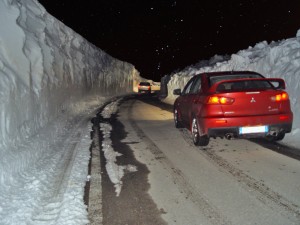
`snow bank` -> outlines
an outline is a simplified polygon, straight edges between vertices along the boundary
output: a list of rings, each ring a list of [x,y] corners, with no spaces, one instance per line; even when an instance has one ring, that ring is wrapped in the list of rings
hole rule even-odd
[[[44,220],[50,224],[65,224],[84,224],[86,220],[85,209],[82,205],[79,215],[83,217],[77,221],[74,217],[78,213],[71,213],[67,210],[68,217],[48,202],[40,200],[40,194],[47,193],[47,185],[55,174],[48,175],[56,169],[53,159],[54,155],[58,161],[65,151],[61,146],[55,146],[55,141],[62,138],[54,136],[62,132],[69,133],[65,127],[68,119],[85,117],[86,106],[91,110],[95,109],[107,97],[132,92],[133,88],[133,79],[140,79],[138,71],[130,64],[115,59],[94,46],[72,30],[46,12],[44,8],[35,0],[20,1],[16,0],[0,0],[0,7],[0,146],[0,224],[34,224],[34,218],[40,221]],[[78,160],[83,160],[81,172],[81,180],[77,180],[81,192],[85,182],[82,178],[86,176],[86,164],[89,157],[85,157]],[[46,205],[49,203],[56,212],[51,212],[52,219],[47,218],[47,209],[40,206],[41,202]],[[31,215],[38,209],[46,211],[38,215]],[[73,198],[61,204],[67,204],[62,209],[77,202],[69,203]],[[89,142],[84,150],[84,154],[88,154]],[[76,201],[82,201],[83,192]],[[76,125],[76,120],[71,120]],[[46,132],[48,128],[53,129]]]
[[[139,74],[132,65],[115,59],[86,41],[72,30],[50,15],[45,10],[37,1],[31,0],[24,2],[4,0],[0,2],[0,101],[1,105],[0,114],[1,121],[0,138],[0,146],[6,146],[17,140],[32,134],[63,112],[69,110],[72,105],[84,96],[92,94],[108,95],[119,94],[132,91],[132,85],[133,75]]]
[[[196,65],[188,67],[182,71],[173,74],[168,84],[168,96],[164,101],[170,104],[173,104],[176,97],[178,97],[173,95],[173,90],[177,88],[183,88],[184,86],[191,77],[197,73],[228,70],[246,70],[258,72],[267,77],[271,77],[282,78],[286,81],[287,87],[286,89],[290,96],[291,104],[294,115],[294,120],[292,133],[286,135],[285,142],[293,143],[298,146],[300,145],[300,101],[299,97],[300,83],[300,30],[299,30],[296,37],[277,42],[273,42],[269,44],[265,41],[257,44],[253,47],[249,47],[248,49],[239,51],[238,53],[234,54],[228,59],[228,56],[216,56],[208,61],[201,61]]]

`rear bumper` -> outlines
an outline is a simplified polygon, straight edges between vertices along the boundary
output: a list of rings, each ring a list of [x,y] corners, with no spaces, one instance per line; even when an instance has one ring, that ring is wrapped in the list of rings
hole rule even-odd
[[[227,127],[213,128],[209,128],[208,131],[208,136],[211,137],[225,137],[228,135],[232,136],[233,137],[259,137],[272,136],[276,136],[280,133],[287,133],[291,132],[292,126],[292,124],[277,124],[275,125],[268,125],[268,132],[264,133],[258,133],[240,134],[239,127]]]
[[[151,90],[142,90],[140,89],[139,88],[138,93],[151,93]]]
[[[207,135],[211,137],[224,137],[225,135],[230,134],[235,137],[248,136],[275,136],[281,133],[288,133],[292,131],[293,113],[289,114],[271,115],[265,116],[243,117],[219,118],[198,118],[200,128],[202,134]],[[261,125],[269,127],[267,132],[246,134],[240,134],[240,127],[246,127],[263,126]]]

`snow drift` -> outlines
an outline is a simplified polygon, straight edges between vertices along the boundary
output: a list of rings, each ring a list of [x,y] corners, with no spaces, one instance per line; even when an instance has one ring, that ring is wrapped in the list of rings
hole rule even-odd
[[[115,59],[91,44],[72,30],[50,15],[45,10],[37,1],[33,0],[25,2],[4,0],[0,2],[0,74],[1,78],[0,85],[1,120],[0,141],[0,146],[6,146],[17,139],[31,135],[59,115],[62,111],[71,110],[71,106],[87,95],[93,94],[106,95],[120,94],[132,91],[132,84],[133,76],[138,73],[132,65]]]
[[[219,56],[217,55],[209,60],[199,62],[198,64],[188,67],[181,71],[171,75],[170,80],[167,85],[168,95],[164,101],[168,103],[172,104],[177,96],[173,96],[173,90],[177,88],[183,88],[184,86],[192,76],[198,73],[204,72],[241,70],[246,71],[244,70],[254,71],[260,73],[266,77],[282,78],[285,80],[287,87],[286,89],[290,96],[291,104],[294,117],[293,130],[291,134],[287,134],[283,142],[300,146],[300,101],[299,97],[300,85],[300,30],[299,30],[296,37],[277,42],[273,42],[269,44],[265,41],[257,44],[255,46],[231,55],[231,57],[225,56]]]
[[[117,60],[96,47],[52,16],[35,0],[20,1],[16,0],[0,0],[0,7],[0,153],[0,224],[87,224],[86,207],[83,203],[83,189],[86,177],[90,143],[88,121],[85,117],[91,116],[97,107],[110,96],[133,92],[133,80],[141,79],[137,70],[131,64]],[[60,166],[68,172],[69,180],[63,180],[61,172]],[[63,137],[73,140],[73,146],[64,146]],[[55,189],[60,187],[53,182],[58,176],[63,192]],[[72,156],[70,165],[65,164],[68,154]],[[82,129],[82,134],[77,136],[75,130]]]

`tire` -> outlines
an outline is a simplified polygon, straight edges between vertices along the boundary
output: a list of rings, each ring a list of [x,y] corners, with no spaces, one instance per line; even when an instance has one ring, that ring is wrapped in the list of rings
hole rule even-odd
[[[182,122],[180,120],[178,115],[178,111],[175,107],[174,111],[173,116],[174,114],[174,119],[175,127],[178,128],[183,128]]]
[[[192,121],[192,125],[191,129],[192,137],[194,145],[199,146],[207,146],[209,143],[209,137],[205,135],[204,136],[200,136],[199,133],[199,126],[196,118],[194,117]]]
[[[281,133],[279,133],[276,137],[276,141],[280,141],[284,139],[285,135],[285,133],[283,132]]]

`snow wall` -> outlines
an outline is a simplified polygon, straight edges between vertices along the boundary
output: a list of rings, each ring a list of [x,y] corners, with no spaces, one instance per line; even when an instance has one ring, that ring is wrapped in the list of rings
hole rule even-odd
[[[230,56],[220,56],[216,55],[209,60],[204,60],[195,65],[189,66],[183,70],[170,75],[170,80],[167,85],[168,95],[164,100],[166,103],[173,104],[177,96],[173,96],[173,90],[177,88],[183,89],[184,85],[191,79],[191,77],[198,73],[204,72],[241,70],[244,71],[254,71],[260,73],[266,77],[283,78],[286,83],[286,89],[289,94],[291,103],[292,110],[294,114],[293,131],[290,135],[294,136],[293,140],[300,139],[300,100],[299,96],[300,90],[300,29],[295,37],[277,42],[273,42],[269,44],[265,41],[257,44],[253,47],[249,47],[248,49],[239,51],[239,52]],[[288,140],[286,137],[284,140]]]
[[[5,154],[4,150],[13,144],[21,143],[23,138],[33,135],[40,129],[63,113],[72,111],[72,107],[89,95],[118,95],[133,91],[133,77],[139,77],[138,71],[130,64],[115,59],[93,45],[45,11],[44,7],[35,0],[18,1],[14,0],[0,0],[0,7],[0,110],[0,155]]]

